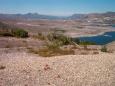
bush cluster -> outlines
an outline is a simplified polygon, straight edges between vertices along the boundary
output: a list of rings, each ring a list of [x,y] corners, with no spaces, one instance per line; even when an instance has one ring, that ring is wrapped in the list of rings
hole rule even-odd
[[[68,37],[67,37],[62,34],[55,32],[51,33],[50,33],[46,35],[44,35],[41,33],[38,34],[37,38],[40,39],[43,37],[44,37],[44,41],[46,42],[46,46],[43,48],[41,48],[37,50],[33,49],[29,49],[29,51],[35,54],[39,54],[40,56],[47,57],[55,56],[62,55],[67,55],[74,54],[74,50],[70,49],[69,50],[63,49],[61,49],[61,46],[66,45],[68,45],[72,43],[72,39]]]
[[[22,29],[16,28],[8,25],[1,22],[0,23],[0,36],[5,36],[18,37],[23,38],[28,37],[28,32]]]
[[[51,33],[47,35],[47,37],[48,41],[49,41],[55,44],[55,43],[59,45],[59,46],[71,44],[72,43],[72,39],[69,37],[65,36],[62,34],[61,34],[54,32],[56,33]]]
[[[12,31],[13,36],[21,38],[25,38],[28,37],[28,32],[22,29],[16,29]]]
[[[101,49],[102,52],[107,52],[107,47],[105,46],[104,45]]]

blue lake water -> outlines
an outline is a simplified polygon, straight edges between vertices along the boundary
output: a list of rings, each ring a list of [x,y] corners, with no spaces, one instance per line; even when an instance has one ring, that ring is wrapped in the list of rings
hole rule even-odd
[[[115,24],[113,24],[112,27],[115,27]]]
[[[96,36],[88,37],[80,37],[79,39],[82,41],[86,41],[93,42],[99,45],[104,45],[109,43],[113,41],[115,41],[115,31],[113,32],[106,32],[105,34]],[[115,27],[115,23],[114,25],[111,26],[114,27]]]

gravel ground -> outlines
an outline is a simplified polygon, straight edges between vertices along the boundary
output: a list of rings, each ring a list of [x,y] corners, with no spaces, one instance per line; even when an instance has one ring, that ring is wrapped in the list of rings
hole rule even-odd
[[[115,86],[115,54],[108,54],[90,55],[74,55],[62,56],[45,58],[30,54],[22,52],[16,52],[14,53],[2,53],[0,56],[0,86]]]

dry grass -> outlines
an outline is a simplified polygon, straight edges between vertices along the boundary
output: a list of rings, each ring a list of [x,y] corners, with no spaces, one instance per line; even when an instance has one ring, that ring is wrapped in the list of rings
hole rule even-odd
[[[74,50],[70,49],[65,50],[67,49],[59,49],[61,48],[55,49],[49,49],[46,47],[44,48],[36,49],[32,48],[28,48],[29,52],[32,53],[37,54],[43,57],[50,57],[54,56],[67,55],[74,55],[74,53],[75,55]]]
[[[27,48],[29,52],[29,53],[38,54],[38,51],[33,48]]]

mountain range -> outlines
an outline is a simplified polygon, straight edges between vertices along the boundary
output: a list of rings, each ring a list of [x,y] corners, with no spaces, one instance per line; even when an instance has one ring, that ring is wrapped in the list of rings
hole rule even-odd
[[[0,20],[3,20],[6,19],[4,20],[9,19],[19,19],[28,20],[32,20],[47,19],[51,20],[60,19],[65,19],[66,20],[67,19],[74,20],[72,19],[76,20],[81,19],[96,18],[108,17],[115,18],[115,12],[108,12],[104,13],[97,13],[83,14],[74,14],[70,16],[65,17],[63,16],[56,16],[46,15],[42,15],[37,13],[33,13],[21,14],[2,14],[1,12],[0,16]]]

